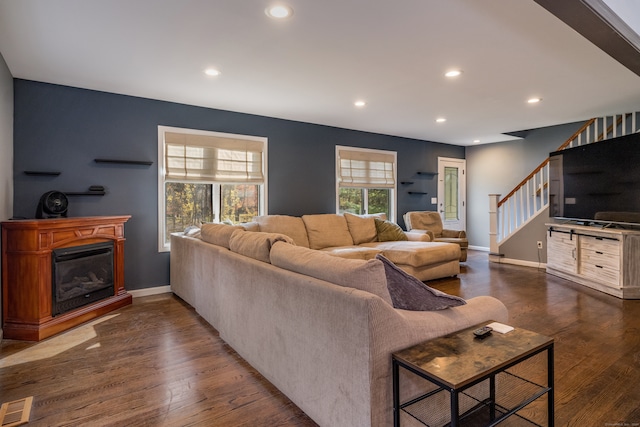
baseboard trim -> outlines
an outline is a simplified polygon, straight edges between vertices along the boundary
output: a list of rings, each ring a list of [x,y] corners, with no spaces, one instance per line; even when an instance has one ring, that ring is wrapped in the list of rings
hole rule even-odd
[[[469,245],[468,248],[468,249],[473,250],[485,252],[489,252],[490,250],[490,248],[489,247],[485,247]]]
[[[533,261],[520,260],[501,257],[491,257],[489,261],[503,264],[507,264],[521,266],[536,268],[541,269],[546,269],[546,263],[537,262]]]
[[[134,298],[140,297],[160,294],[167,293],[171,292],[171,288],[169,284],[165,286],[161,286],[134,290],[127,290],[132,296]]]

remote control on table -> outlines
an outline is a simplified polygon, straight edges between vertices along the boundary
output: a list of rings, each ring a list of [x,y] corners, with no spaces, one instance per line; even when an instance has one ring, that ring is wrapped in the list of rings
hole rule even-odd
[[[490,335],[493,329],[489,326],[484,326],[474,331],[473,334],[478,338],[484,338]]]

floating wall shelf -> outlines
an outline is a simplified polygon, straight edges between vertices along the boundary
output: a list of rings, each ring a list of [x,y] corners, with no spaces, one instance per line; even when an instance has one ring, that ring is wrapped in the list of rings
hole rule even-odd
[[[428,175],[432,176],[434,175],[438,175],[438,172],[428,172],[418,171],[417,174],[420,175]]]
[[[23,172],[27,175],[36,176],[57,176],[61,174],[61,172],[57,171],[25,171]]]
[[[425,195],[429,193],[425,192],[417,192],[409,191],[408,194],[415,195],[413,194],[418,195]]]
[[[65,195],[70,196],[103,196],[107,193],[104,191],[86,191],[84,192],[64,192]]]
[[[112,159],[105,159],[97,158],[93,160],[97,163],[121,164],[134,165],[140,165],[149,166],[153,164],[153,161],[134,160]]]
[[[407,185],[414,184],[414,182],[408,181],[401,181],[400,183],[404,185]]]
[[[106,194],[103,186],[98,185],[94,185],[89,187],[88,191],[82,192],[71,192],[65,193],[66,195],[73,196],[102,196]]]

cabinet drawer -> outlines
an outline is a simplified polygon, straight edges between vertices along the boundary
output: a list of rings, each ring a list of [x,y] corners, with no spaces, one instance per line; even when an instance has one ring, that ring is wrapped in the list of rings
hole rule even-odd
[[[606,266],[611,268],[620,269],[620,257],[618,253],[613,254],[591,249],[581,248],[580,253],[580,264],[589,264],[593,265]]]
[[[616,288],[620,288],[620,276],[619,267],[612,268],[612,267],[586,263],[581,263],[579,274],[598,283]]]
[[[621,246],[620,241],[617,240],[598,238],[590,236],[581,236],[580,241],[580,245],[581,249],[586,250],[592,250],[601,253],[614,255],[619,256],[620,248]]]

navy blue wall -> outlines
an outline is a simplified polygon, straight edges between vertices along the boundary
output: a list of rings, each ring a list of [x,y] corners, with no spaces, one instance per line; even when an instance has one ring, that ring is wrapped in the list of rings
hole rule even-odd
[[[103,185],[108,193],[104,196],[70,196],[69,216],[117,215],[128,214],[133,216],[125,226],[125,282],[128,289],[138,289],[169,284],[169,254],[157,251],[157,147],[158,143],[157,126],[162,125],[268,137],[268,208],[270,214],[301,215],[311,213],[330,213],[335,211],[335,145],[341,145],[398,151],[398,181],[415,181],[411,186],[398,185],[398,222],[402,225],[402,214],[410,210],[431,210],[430,198],[436,196],[437,178],[417,175],[417,171],[437,171],[437,156],[464,158],[464,147],[429,142],[179,104],[16,79],[14,83],[14,217],[34,218],[39,197],[47,191],[82,192],[92,185]],[[95,164],[94,158],[115,158],[154,161],[151,167]],[[24,175],[25,170],[61,171],[58,177],[37,177]],[[426,195],[408,195],[408,189],[430,193]]]

